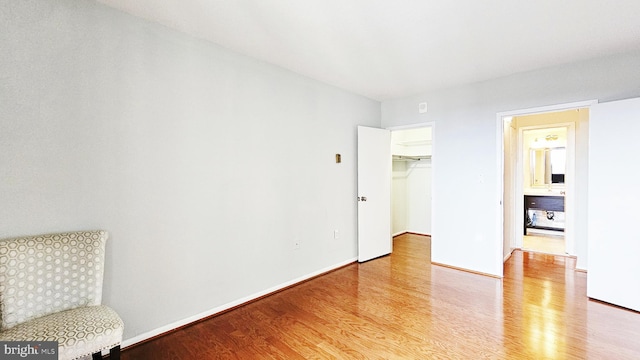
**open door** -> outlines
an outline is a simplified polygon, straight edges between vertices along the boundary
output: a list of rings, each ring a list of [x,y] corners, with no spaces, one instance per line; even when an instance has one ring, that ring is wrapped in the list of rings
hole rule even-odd
[[[640,242],[637,229],[640,194],[638,190],[639,174],[636,155],[640,153],[640,144],[637,140],[640,132],[640,99],[632,99],[599,104],[592,107],[589,128],[588,240],[588,261],[587,296],[640,312],[640,285],[638,287]]]
[[[358,221],[358,262],[364,262],[391,253],[392,249],[391,224],[391,173],[392,169],[391,146],[391,134],[389,130],[358,126],[358,133]]]

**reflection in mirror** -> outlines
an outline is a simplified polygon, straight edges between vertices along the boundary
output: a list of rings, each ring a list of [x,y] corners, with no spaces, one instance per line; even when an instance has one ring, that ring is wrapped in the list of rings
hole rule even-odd
[[[532,148],[531,151],[530,161],[531,169],[531,183],[532,187],[542,187],[549,186],[553,184],[564,184],[565,180],[566,162],[566,148],[562,147],[558,147],[556,148]]]
[[[565,184],[566,159],[566,148],[554,148],[550,149],[551,179],[551,184]]]

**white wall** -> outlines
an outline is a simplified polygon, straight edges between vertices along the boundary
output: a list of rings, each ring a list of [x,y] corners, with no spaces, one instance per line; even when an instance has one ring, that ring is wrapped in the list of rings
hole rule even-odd
[[[499,151],[501,147],[500,125],[496,120],[496,113],[594,99],[605,101],[640,96],[640,89],[637,85],[640,81],[640,53],[636,52],[524,73],[484,82],[420,94],[411,97],[382,102],[382,127],[402,126],[433,121],[437,124],[438,133],[434,140],[434,146],[438,152],[434,160],[434,174],[432,242],[432,261],[495,275],[502,275],[502,208],[498,205],[502,195]],[[425,114],[418,113],[416,104],[427,101],[429,105],[429,112]],[[483,211],[470,212],[470,204],[482,204]],[[586,259],[586,253],[577,255]]]
[[[380,103],[360,97],[91,2],[70,0],[48,1],[1,1],[0,6],[0,217],[0,237],[68,230],[102,228],[110,231],[103,300],[121,314],[125,323],[125,339],[140,339],[194,316],[230,306],[264,292],[355,259],[357,255],[356,230],[356,125],[380,126]],[[334,163],[335,153],[342,154],[342,164]],[[337,241],[332,238],[335,229],[341,234]],[[300,249],[293,250],[294,240],[301,243]]]
[[[392,207],[391,211],[392,221],[392,232],[393,236],[407,232],[407,213],[409,200],[407,196],[407,161],[393,161],[392,174],[392,196]]]
[[[431,234],[431,185],[432,171],[430,159],[416,161],[393,161],[392,190],[392,234],[396,235],[407,232],[429,235]]]
[[[409,162],[407,166],[407,195],[408,201],[407,226],[406,231],[419,234],[431,235],[431,188],[432,168],[430,159],[426,159],[415,162]]]

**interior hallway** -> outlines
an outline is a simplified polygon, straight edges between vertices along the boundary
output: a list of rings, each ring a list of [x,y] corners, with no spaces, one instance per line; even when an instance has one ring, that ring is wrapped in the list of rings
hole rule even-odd
[[[503,359],[605,359],[640,359],[640,314],[586,298],[586,273],[574,272],[575,258],[516,251],[505,264],[505,278],[501,279],[430,265],[430,237],[404,234],[395,238],[393,254],[361,264],[354,263],[259,300],[123,351],[123,360],[166,359],[310,359],[465,359],[480,358]]]

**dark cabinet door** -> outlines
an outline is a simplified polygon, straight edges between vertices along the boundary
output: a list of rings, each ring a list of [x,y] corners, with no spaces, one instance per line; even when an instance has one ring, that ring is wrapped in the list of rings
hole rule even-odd
[[[531,219],[529,219],[528,210],[536,210],[551,211],[564,212],[564,197],[560,196],[541,196],[525,195],[524,214],[524,235],[527,235],[527,228],[541,228],[548,229],[544,227],[536,226],[531,226]],[[553,228],[548,228],[552,230],[560,230]]]
[[[560,196],[537,196],[525,195],[525,209],[534,209],[552,211],[564,211],[564,197]]]

